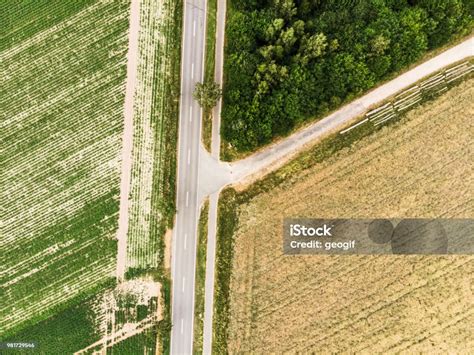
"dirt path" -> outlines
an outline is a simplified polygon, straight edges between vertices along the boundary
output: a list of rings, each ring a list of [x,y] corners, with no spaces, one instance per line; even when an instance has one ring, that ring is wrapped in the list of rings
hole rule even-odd
[[[134,95],[137,79],[138,42],[140,23],[140,4],[139,0],[131,0],[129,40],[127,59],[127,66],[126,87],[124,111],[124,121],[122,157],[120,192],[119,224],[117,234],[118,246],[116,275],[118,280],[123,280],[126,268],[127,239],[129,200],[131,175],[132,159],[133,133],[133,113]]]

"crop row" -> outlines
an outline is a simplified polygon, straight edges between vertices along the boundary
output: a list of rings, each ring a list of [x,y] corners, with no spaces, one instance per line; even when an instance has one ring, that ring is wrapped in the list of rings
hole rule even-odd
[[[154,151],[157,143],[154,132],[156,119],[154,115],[159,115],[159,112],[154,112],[153,105],[156,92],[154,84],[158,79],[154,67],[159,66],[163,62],[164,56],[159,56],[158,51],[163,35],[157,29],[157,23],[162,20],[158,2],[141,2],[142,9],[140,18],[141,28],[139,43],[138,83],[135,95],[134,128],[134,145],[133,150],[134,164],[132,169],[131,190],[131,205],[129,217],[130,221],[128,237],[127,265],[131,267],[140,267],[140,260],[146,259],[142,256],[149,255],[148,266],[156,266],[157,255],[149,250],[150,222],[152,212],[151,207],[151,198],[153,187],[153,177],[155,160]]]
[[[51,27],[15,43],[2,53],[2,82],[0,103],[4,109],[0,121],[0,184],[4,187],[0,193],[0,204],[2,208],[2,235],[0,247],[7,252],[2,255],[0,314],[0,326],[7,334],[52,315],[60,308],[82,295],[87,295],[112,277],[116,267],[117,243],[115,237],[118,224],[118,203],[120,171],[128,23],[128,1],[98,1],[68,17]],[[34,11],[21,16],[29,16],[32,22],[35,17]],[[58,4],[58,11],[62,11],[64,4]],[[62,15],[51,13],[52,17]]]
[[[95,81],[94,74],[108,68],[116,63],[125,61],[124,55],[113,56],[117,50],[119,54],[126,50],[126,36],[127,24],[126,13],[113,15],[101,8],[97,14],[91,15],[82,19],[82,23],[67,29],[66,33],[52,35],[30,49],[31,53],[21,52],[14,56],[3,55],[2,78],[5,78],[1,90],[6,94],[1,96],[6,120],[2,120],[2,129],[15,122],[14,117],[21,113],[20,119],[31,109],[35,110],[46,100],[50,100],[70,90],[76,90],[82,86],[86,86]],[[3,129],[2,138],[10,132]]]
[[[28,290],[28,296],[9,304],[6,302],[11,300],[7,294],[4,299],[5,304],[2,304],[2,308],[0,325],[5,333],[15,328],[31,319],[45,318],[51,314],[51,310],[65,302],[105,281],[110,278],[115,270],[115,265],[112,259],[103,259],[91,264],[72,273],[68,271],[68,278],[60,278],[56,281],[48,285],[46,285],[41,289],[37,288],[35,293]]]
[[[127,264],[129,268],[143,269],[150,267],[157,268],[162,257],[160,244],[166,227],[169,223],[171,211],[167,206],[174,201],[174,181],[169,179],[174,175],[176,130],[177,124],[177,103],[170,91],[176,80],[175,69],[176,61],[173,55],[179,40],[174,34],[176,24],[173,15],[178,5],[170,1],[161,1],[149,0],[141,2],[141,31],[139,41],[138,85],[135,95],[133,164],[131,184],[131,200],[129,214],[130,222],[128,236]]]

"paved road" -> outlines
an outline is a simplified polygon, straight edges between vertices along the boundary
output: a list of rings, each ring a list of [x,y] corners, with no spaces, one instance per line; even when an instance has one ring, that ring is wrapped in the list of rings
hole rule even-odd
[[[200,152],[201,118],[201,109],[192,97],[195,83],[203,80],[203,62],[205,34],[206,0],[187,0],[184,6],[184,20],[182,50],[180,113],[178,155],[177,206],[177,214],[173,238],[172,267],[172,315],[171,354],[192,354],[193,341],[194,299],[195,268],[196,260],[196,240],[200,203],[198,199],[199,160]]]

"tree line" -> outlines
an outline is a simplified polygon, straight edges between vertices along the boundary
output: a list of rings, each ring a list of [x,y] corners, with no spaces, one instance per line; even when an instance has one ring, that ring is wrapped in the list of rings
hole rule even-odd
[[[287,134],[293,127],[312,117],[322,115],[372,87],[380,81],[419,59],[429,50],[445,44],[455,36],[465,35],[472,30],[474,2],[467,0],[355,0],[351,1],[325,0],[230,0],[226,29],[224,104],[222,114],[222,136],[236,151],[249,151],[270,142],[274,137]]]

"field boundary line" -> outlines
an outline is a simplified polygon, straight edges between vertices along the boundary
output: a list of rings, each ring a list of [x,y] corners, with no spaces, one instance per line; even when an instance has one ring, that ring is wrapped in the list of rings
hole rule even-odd
[[[130,188],[132,161],[133,132],[134,96],[137,79],[137,64],[140,22],[140,0],[131,0],[130,11],[129,40],[127,58],[126,87],[124,109],[124,124],[122,144],[122,163],[121,172],[119,216],[117,236],[118,244],[116,274],[118,280],[123,280],[126,268],[127,245],[128,217]]]

